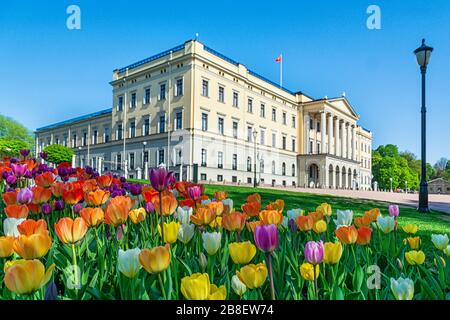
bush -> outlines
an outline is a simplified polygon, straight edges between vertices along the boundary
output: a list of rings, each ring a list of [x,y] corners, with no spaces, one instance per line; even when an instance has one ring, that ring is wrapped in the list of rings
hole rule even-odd
[[[20,157],[19,151],[22,149],[28,149],[29,145],[25,142],[21,140],[13,139],[7,139],[1,138],[0,141],[0,156]]]
[[[58,165],[63,162],[66,162],[71,163],[72,161],[73,153],[72,149],[69,148],[61,145],[53,144],[54,145],[49,145],[44,148],[44,151],[48,153],[47,161],[54,164]]]

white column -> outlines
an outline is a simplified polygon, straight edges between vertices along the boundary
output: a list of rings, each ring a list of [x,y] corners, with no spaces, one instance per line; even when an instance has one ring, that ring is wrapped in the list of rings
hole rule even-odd
[[[145,180],[148,180],[148,173],[149,175],[148,170],[149,170],[148,166],[148,162],[145,162],[144,165],[144,176]]]
[[[306,113],[304,116],[304,120],[305,126],[304,124],[305,136],[305,143],[304,152],[305,154],[309,154],[310,150],[309,149],[309,142],[310,124],[310,118],[309,113]]]
[[[331,113],[330,116],[328,120],[328,151],[327,149],[328,154],[333,154],[333,116]]]
[[[351,126],[352,125],[348,124],[347,129],[347,152],[346,156],[348,159],[352,159],[352,152],[351,148],[352,144],[351,137]]]
[[[346,123],[344,120],[342,130],[342,151],[341,156],[344,158],[346,158],[347,146],[347,132]]]
[[[103,163],[103,159],[104,158],[100,157],[98,159],[98,170],[97,170],[100,176],[101,174],[102,176]]]
[[[355,162],[356,160],[356,129],[354,124],[352,127],[352,158]]]
[[[341,119],[337,118],[333,121],[335,121],[335,151],[334,149],[336,157],[341,155],[340,138],[340,120]]]
[[[74,153],[72,156],[72,168],[75,168],[76,166],[76,156]]]
[[[328,152],[327,148],[326,147],[326,114],[324,110],[321,114],[321,153],[324,154]]]

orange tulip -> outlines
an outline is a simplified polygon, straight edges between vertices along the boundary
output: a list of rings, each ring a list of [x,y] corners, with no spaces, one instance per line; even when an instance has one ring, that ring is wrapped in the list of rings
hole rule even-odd
[[[70,205],[74,205],[81,201],[83,198],[83,190],[79,183],[68,183],[70,184],[66,184],[62,192],[62,196],[66,204]]]
[[[88,229],[88,227],[84,219],[78,216],[75,220],[67,217],[62,218],[54,225],[55,231],[60,241],[66,244],[71,244],[75,243],[80,240],[84,237]]]
[[[51,186],[55,180],[55,178],[52,172],[47,171],[47,172],[41,174],[36,176],[35,179],[35,184],[44,188],[47,188]]]
[[[132,210],[129,212],[129,216],[133,223],[136,224],[143,222],[146,218],[146,212],[144,208],[140,208]]]
[[[261,206],[260,202],[254,201],[252,202],[248,202],[242,205],[241,208],[242,210],[247,216],[252,217],[258,216],[259,212],[260,212]]]
[[[7,217],[12,218],[27,218],[29,211],[29,209],[27,205],[22,205],[12,204],[14,205],[9,205],[4,208],[4,212],[6,213]]]
[[[253,232],[253,234],[257,226],[263,225],[262,224],[262,222],[258,220],[259,221],[246,222],[247,229],[249,232]]]
[[[62,182],[54,182],[50,189],[54,197],[58,198],[62,197],[62,193],[65,186],[66,185]]]
[[[372,231],[370,228],[363,226],[357,230],[358,234],[356,243],[360,245],[366,245],[370,243]]]
[[[312,219],[316,222],[320,220],[323,220],[324,216],[324,215],[323,211],[315,211],[317,212],[312,212],[308,214]]]
[[[266,210],[276,210],[280,212],[281,213],[283,211],[285,204],[284,200],[278,199],[274,202],[271,202],[270,204],[266,206]]]
[[[92,191],[86,194],[85,195],[85,200],[88,205],[96,206],[100,206],[106,203],[110,195],[110,191],[105,191],[101,189],[97,189],[96,191]]]
[[[222,220],[222,224],[223,228],[229,231],[240,231],[244,228],[247,217],[245,213],[242,213],[235,211],[231,213],[223,216]]]
[[[273,224],[278,225],[282,223],[283,217],[281,211],[275,210],[264,210],[259,213],[259,217],[263,225],[268,225]]]
[[[299,230],[304,231],[311,231],[314,225],[314,220],[310,215],[306,216],[301,216],[301,215],[296,218],[296,223]]]
[[[106,188],[110,186],[113,180],[112,176],[106,175],[101,175],[103,176],[98,176],[96,179],[97,183],[100,188]]]
[[[365,215],[361,217],[355,217],[354,219],[354,223],[357,228],[363,227],[370,227],[371,221],[369,216],[367,215]]]
[[[261,204],[261,197],[258,193],[254,193],[254,194],[248,196],[246,200],[249,203],[253,202],[257,202]]]
[[[36,204],[30,203],[28,204],[27,205],[27,206],[29,210],[32,214],[39,214],[41,210],[40,205]]]
[[[52,191],[50,189],[44,188],[40,186],[36,186],[32,188],[33,194],[33,201],[31,201],[35,204],[40,204],[48,202],[52,195]]]
[[[15,240],[15,238],[13,237],[9,237],[4,236],[0,237],[0,258],[3,258],[11,256],[13,253],[14,252],[13,247]]]
[[[17,202],[17,193],[14,191],[9,191],[11,192],[6,192],[2,194],[2,198],[5,205],[9,205],[16,204]]]
[[[216,200],[217,201],[221,201],[227,198],[228,196],[227,192],[223,191],[218,191],[214,193],[214,197]]]
[[[18,231],[23,235],[30,236],[34,234],[48,232],[47,225],[46,221],[42,219],[36,221],[36,220],[29,219],[22,222],[22,223],[17,226]]]
[[[196,215],[191,215],[190,219],[194,224],[199,225],[208,225],[214,220],[216,216],[214,212],[209,208],[207,207],[201,207],[196,209],[195,214]]]
[[[113,198],[112,198],[106,207],[105,214],[105,221],[107,224],[117,226],[127,221],[129,212],[133,205],[134,201],[130,197],[124,196],[118,196]]]
[[[170,249],[170,245],[166,244],[165,246],[156,247],[151,249],[144,249],[140,251],[139,258],[139,262],[147,272],[152,273],[157,273],[161,272],[165,270],[169,267],[171,260]]]
[[[338,239],[344,244],[354,244],[357,240],[358,236],[358,232],[356,228],[353,226],[343,226],[341,227],[335,231],[335,233]]]
[[[100,224],[104,221],[104,213],[102,209],[100,208],[83,208],[80,212],[80,216],[83,218],[86,223],[88,227],[94,227]]]
[[[84,180],[81,185],[83,192],[83,193],[87,194],[90,192],[94,191],[99,188],[98,187],[96,179],[87,179],[89,180]]]
[[[210,202],[206,207],[210,208],[215,214],[217,216],[223,215],[222,214],[224,210],[224,206],[223,203],[219,201],[220,202]]]
[[[158,214],[169,215],[173,214],[178,206],[178,203],[175,196],[174,196],[172,192],[168,191],[162,193],[161,197],[162,201],[162,214],[161,212],[160,203],[160,199],[159,195],[155,197],[153,197],[153,203],[155,210]]]
[[[370,222],[375,222],[380,214],[380,210],[377,208],[375,208],[368,211],[366,211],[364,215],[368,217],[367,218],[368,220],[369,218]]]
[[[159,196],[157,191],[152,188],[153,187],[144,186],[142,189],[141,193],[146,203],[147,202],[153,202],[153,198]]]
[[[47,254],[51,246],[52,242],[49,232],[46,230],[38,233],[35,233],[28,236],[23,234],[16,238],[13,247],[14,251],[21,257],[24,259],[29,260],[43,257]]]

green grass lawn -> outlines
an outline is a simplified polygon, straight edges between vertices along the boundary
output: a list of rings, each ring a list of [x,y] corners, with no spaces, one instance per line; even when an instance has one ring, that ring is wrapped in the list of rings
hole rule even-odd
[[[318,205],[325,202],[331,205],[334,213],[339,209],[348,209],[353,210],[355,216],[361,216],[365,211],[378,207],[383,215],[388,214],[387,208],[389,204],[384,202],[322,195],[316,195],[307,193],[291,192],[282,190],[278,190],[257,188],[215,185],[206,185],[206,194],[212,197],[215,191],[225,191],[229,193],[229,198],[233,199],[235,208],[239,208],[245,201],[247,196],[253,193],[257,192],[262,196],[263,206],[277,199],[283,199],[285,202],[285,211],[296,208],[301,208],[307,213],[315,210]],[[422,237],[428,244],[432,233],[445,233],[450,234],[450,215],[436,212],[425,214],[418,213],[413,207],[400,207],[399,227],[411,223],[416,224],[419,228],[417,235]]]

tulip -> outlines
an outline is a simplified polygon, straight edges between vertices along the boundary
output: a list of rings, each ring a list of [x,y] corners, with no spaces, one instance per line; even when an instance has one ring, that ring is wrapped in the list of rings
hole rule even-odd
[[[55,231],[60,241],[65,244],[73,244],[81,240],[85,235],[88,229],[88,227],[84,219],[78,216],[75,220],[65,217],[60,219],[57,223],[54,224]]]
[[[178,207],[176,213],[176,219],[182,223],[183,224],[189,224],[191,220],[190,218],[192,214],[193,210],[191,207],[187,207],[187,206],[185,207]]]
[[[97,189],[96,191],[92,191],[90,192],[85,196],[85,200],[88,205],[95,206],[100,206],[106,203],[110,195],[110,191],[105,191],[101,189]]]
[[[222,202],[220,202],[214,201],[209,203],[205,206],[212,210],[213,212],[216,216],[220,216],[222,215],[224,210],[224,206]]]
[[[256,193],[253,194],[248,196],[246,200],[248,203],[252,202],[256,202],[261,203],[261,198],[260,194]]]
[[[159,168],[150,170],[150,181],[152,186],[156,191],[161,192],[167,189],[169,185],[170,185],[176,182],[176,180],[172,172],[167,171],[165,168],[161,167]]]
[[[281,214],[282,212],[285,204],[284,200],[278,199],[274,202],[268,203],[270,204],[266,206],[266,210],[275,210],[280,212]]]
[[[12,175],[9,175],[6,179],[6,181],[9,186],[13,186],[15,185],[17,181],[17,177],[11,174]]]
[[[420,265],[424,263],[426,257],[423,251],[419,251],[413,250],[405,253],[405,257],[407,261],[410,265]]]
[[[214,212],[209,208],[205,207],[201,207],[197,209],[196,208],[195,214],[190,217],[191,220],[194,224],[199,225],[209,225],[215,218],[216,217]]]
[[[289,222],[293,221],[295,227],[297,217],[302,215],[303,210],[299,208],[297,209],[292,209],[287,211],[286,216],[287,214],[287,219],[283,219],[282,223],[283,227],[288,228]],[[296,227],[295,228],[296,230]]]
[[[263,225],[269,225],[273,224],[277,225],[281,224],[283,220],[283,216],[281,212],[282,211],[272,210],[264,210],[259,213],[259,217]]]
[[[447,247],[449,243],[449,239],[447,234],[432,234],[431,239],[435,247],[439,250],[445,250]]]
[[[48,202],[52,195],[52,193],[51,189],[40,187],[42,186],[36,186],[32,188],[33,198],[32,202],[35,204],[42,204]]]
[[[384,217],[380,215],[377,219],[376,222],[376,223],[378,227],[383,233],[387,234],[391,232],[395,229],[395,217],[388,216]]]
[[[17,260],[6,268],[5,265],[5,272],[4,281],[7,288],[12,292],[19,294],[26,294],[34,292],[42,287],[50,280],[55,264],[53,264],[45,271],[44,265],[38,260]]]
[[[154,197],[153,200],[153,204],[156,212],[160,215],[166,215],[166,216],[170,215],[174,213],[178,205],[178,203],[175,196],[170,192],[164,192],[160,194],[160,197]],[[161,207],[160,203],[162,199],[162,205]]]
[[[211,256],[215,255],[220,247],[221,247],[221,240],[222,234],[218,232],[214,232],[210,233],[204,232],[206,233],[202,233],[203,246],[207,253]]]
[[[54,202],[54,210],[58,211],[62,211],[64,209],[65,205],[63,200],[59,199]]]
[[[118,196],[111,199],[106,207],[105,212],[105,222],[110,225],[112,224],[116,227],[126,222],[128,218],[129,211],[133,205],[133,200],[126,196]]]
[[[396,280],[393,278],[390,279],[391,283],[391,289],[393,294],[397,301],[398,300],[412,300],[414,296],[414,283],[411,279],[407,278],[405,279],[401,277]]]
[[[154,206],[152,202],[147,202],[145,205],[145,209],[147,213],[153,213],[155,210]]]
[[[444,268],[446,267],[446,262],[444,258],[440,256],[438,256],[438,261],[435,257],[434,261],[434,265],[438,267],[441,266]]]
[[[16,191],[7,191],[2,194],[2,198],[4,203],[6,206],[9,205],[16,204],[17,202],[17,197],[18,195]],[[0,177],[0,182],[1,180],[1,175]]]
[[[332,210],[331,205],[330,205],[327,203],[322,203],[321,205],[316,208],[317,213],[318,212],[322,212],[325,216],[331,216],[332,214]]]
[[[208,273],[195,273],[190,276],[186,276],[181,279],[181,285],[180,290],[185,299],[190,300],[207,300],[210,295],[211,290],[211,286]]]
[[[255,243],[260,250],[267,253],[275,251],[278,246],[278,229],[276,225],[272,224],[273,225],[264,225],[256,226],[254,233],[254,237]]]
[[[139,255],[139,259],[140,263],[148,273],[159,273],[167,269],[171,262],[170,246],[167,243],[165,246],[161,246],[150,249],[142,249]]]
[[[20,177],[24,176],[24,175],[27,170],[27,164],[19,164],[11,163],[12,172],[13,172],[16,177]]]
[[[371,219],[366,215],[361,216],[363,217],[355,217],[354,220],[354,224],[357,228],[364,227],[370,227],[371,223]]]
[[[15,240],[15,238],[13,237],[4,236],[0,237],[0,258],[5,258],[11,256],[14,252],[13,247]]]
[[[215,229],[221,227],[222,227],[222,220],[223,220],[222,216],[216,216],[216,218],[208,225],[212,228]]]
[[[198,260],[200,266],[203,271],[205,270],[208,264],[208,259],[204,254],[203,252],[200,252]]]
[[[388,210],[390,216],[393,217],[398,217],[400,212],[399,211],[399,206],[397,205],[389,205]]]
[[[402,227],[403,231],[409,234],[413,234],[417,233],[418,229],[419,228],[415,225],[413,224],[409,224],[407,225],[406,225]]]
[[[216,191],[214,194],[214,199],[215,197],[216,201],[221,201],[227,198],[228,196],[227,192],[223,191]]]
[[[27,218],[27,217],[29,213],[29,208],[25,205],[20,205],[12,204],[14,205],[9,205],[4,208],[4,211],[8,218],[17,218],[15,219],[22,218]]]
[[[201,195],[201,190],[199,186],[191,186],[193,187],[188,187],[188,189],[187,189],[189,197],[195,201],[199,199]]]
[[[169,223],[164,222],[164,228],[163,232],[164,236],[164,243],[167,243],[172,244],[176,242],[180,228],[181,224],[178,222],[173,221]],[[159,224],[158,226],[158,231],[160,236],[162,236],[161,228]]]
[[[78,184],[74,183],[69,183],[71,184],[66,184],[63,190],[62,191],[62,196],[66,204],[73,205],[77,204],[79,202],[83,199],[83,191],[82,187]]]
[[[353,226],[342,226],[336,230],[335,233],[338,239],[344,244],[353,244],[356,242],[358,237],[358,233],[357,229]]]
[[[44,215],[48,215],[52,213],[52,206],[48,203],[44,203],[43,205],[42,203],[41,210]]]
[[[22,188],[17,194],[17,202],[21,204],[29,204],[32,200],[33,196],[33,192],[28,188]]]
[[[252,221],[250,222],[246,222],[246,226],[248,231],[254,233],[257,226],[261,226],[262,225],[261,221]]]
[[[333,243],[329,242],[325,242],[327,243],[324,243],[324,254],[323,261],[325,264],[329,264],[331,265],[335,264],[339,262],[342,256],[343,252],[343,247],[341,243],[339,242]]]
[[[29,149],[21,149],[19,152],[22,156],[23,157],[25,158],[29,155],[30,151]]]
[[[309,263],[314,264],[314,265],[319,264],[323,261],[324,253],[324,248],[322,240],[317,242],[313,241],[308,241],[305,246],[304,253],[305,258]]]
[[[316,222],[313,227],[313,231],[318,234],[320,234],[326,232],[327,228],[327,224],[324,220],[320,220]]]
[[[380,215],[380,210],[377,208],[375,208],[365,212],[364,217],[365,215],[366,219],[370,220],[370,222],[375,222]]]
[[[100,188],[106,188],[110,187],[113,180],[113,177],[109,175],[103,175],[96,177],[96,179],[97,183]]]
[[[6,218],[3,223],[3,227],[5,236],[12,237],[17,237],[21,234],[20,233],[18,230],[18,225],[20,225],[23,221],[27,220],[23,218],[18,219],[14,218]]]
[[[258,216],[259,213],[261,208],[261,204],[259,202],[253,201],[255,202],[248,202],[242,205],[241,208],[242,210],[247,216],[252,217]]]
[[[231,286],[234,292],[239,296],[240,296],[244,295],[247,289],[246,285],[241,281],[237,275],[234,275],[231,280]]]
[[[36,220],[29,219],[22,222],[17,226],[17,230],[21,233],[20,234],[29,236],[33,234],[41,233],[45,233],[48,232],[47,225],[46,221],[42,219],[36,221]]]
[[[312,217],[308,215],[309,216],[298,216],[296,220],[297,227],[302,231],[308,231],[312,230],[314,225],[314,221]]]
[[[337,210],[337,219],[334,220],[337,229],[342,226],[349,226],[352,224],[353,216],[353,211],[349,210]]]
[[[24,259],[29,260],[43,257],[47,254],[51,246],[52,242],[49,232],[45,230],[38,233],[33,234],[29,235],[21,235],[18,237],[16,239],[13,246],[14,250],[18,255]]]
[[[54,183],[55,179],[55,178],[52,172],[47,171],[39,175],[35,176],[34,180],[35,180],[36,185],[40,186],[44,188],[48,188],[49,187]]]
[[[450,245],[448,245],[443,251],[449,258],[450,256]]]
[[[231,243],[228,245],[230,257],[235,264],[240,264],[244,265],[249,263],[253,258],[256,254],[256,247],[249,241],[245,241],[247,242],[237,242]]]
[[[44,160],[47,159],[48,155],[48,153],[44,151],[43,151],[39,153],[39,157]]]
[[[227,213],[229,213],[233,211],[234,206],[233,206],[234,204],[232,199],[226,198],[228,199],[223,199],[222,202],[224,206],[224,214]]]
[[[193,238],[195,230],[195,225],[191,224],[181,224],[180,228],[179,229],[177,237],[179,241],[180,241],[185,244],[186,244]]]
[[[360,245],[366,245],[370,243],[372,231],[370,228],[363,226],[357,230],[358,234],[356,243]]]
[[[419,237],[409,237],[405,239],[404,240],[404,244],[408,243],[411,249],[414,250],[419,248],[421,242],[421,238]]]
[[[136,209],[132,210],[129,212],[129,216],[131,220],[134,224],[138,224],[146,220],[146,211],[143,207]]]
[[[83,208],[80,212],[80,216],[84,219],[88,227],[94,227],[100,224],[104,221],[104,213],[102,209],[100,208]]]
[[[307,281],[313,281],[319,276],[320,272],[320,268],[319,264],[315,265],[315,276],[314,273],[314,265],[307,262],[304,262],[300,267],[300,273],[303,279]]]
[[[125,250],[119,249],[118,256],[118,270],[128,278],[134,278],[138,273],[142,266],[141,266],[140,262],[139,257],[141,251],[138,247],[133,249]]]
[[[243,230],[247,217],[245,213],[241,213],[236,211],[232,212],[233,213],[223,215],[222,220],[222,225],[226,230],[231,231],[237,231],[239,232]]]
[[[240,281],[244,283],[247,288],[252,289],[261,287],[264,283],[268,275],[268,271],[266,266],[263,262],[256,265],[254,264],[249,264],[243,267],[238,271],[236,273]]]
[[[213,284],[210,284],[210,293],[208,297],[208,300],[226,300],[226,295],[227,295],[225,286],[223,285],[219,287]]]

